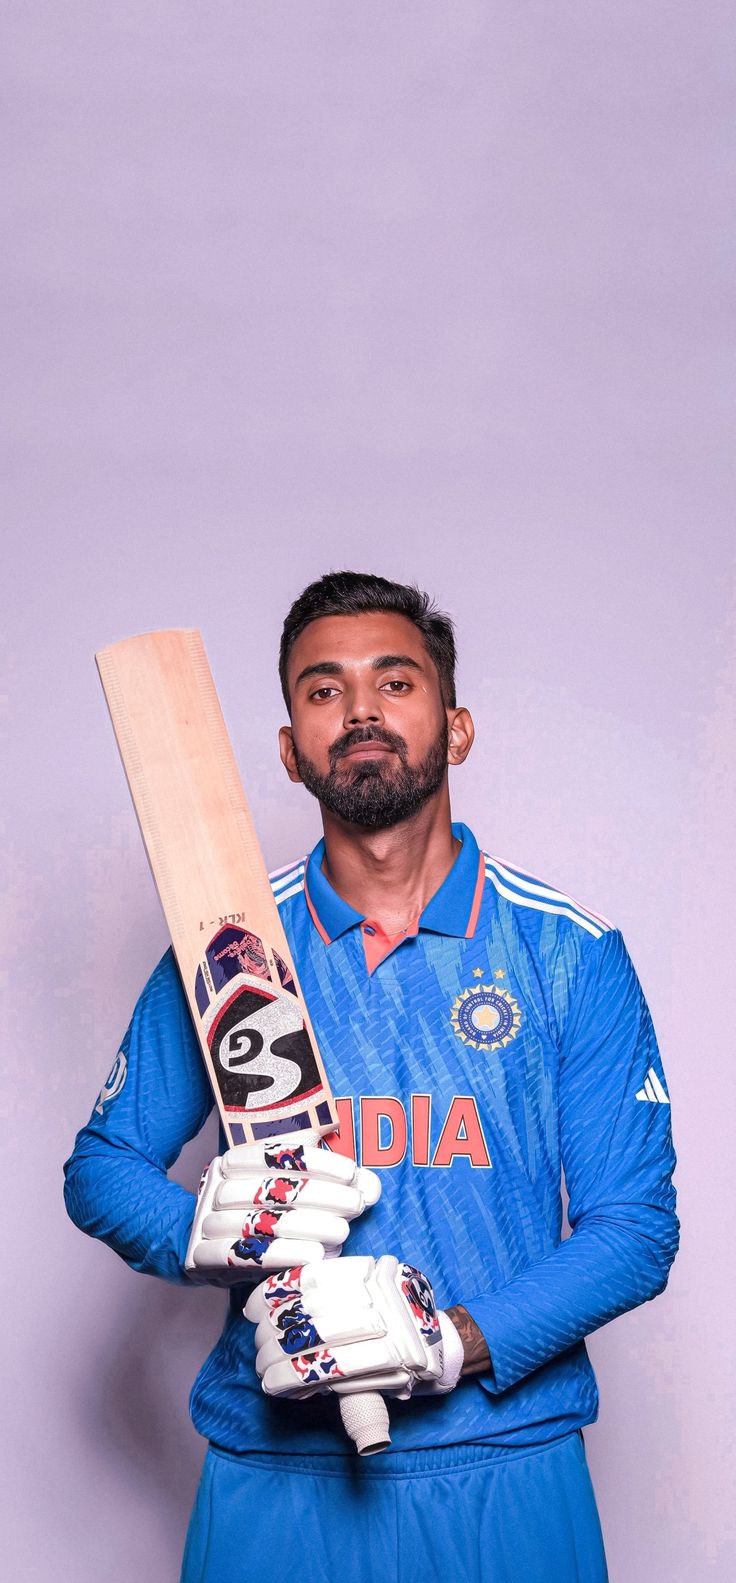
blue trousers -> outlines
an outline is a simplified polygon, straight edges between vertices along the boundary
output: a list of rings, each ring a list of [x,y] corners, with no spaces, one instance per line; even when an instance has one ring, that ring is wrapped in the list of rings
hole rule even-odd
[[[237,1455],[209,1447],[187,1535],[180,1583],[271,1583],[278,1577],[307,1579],[309,1583],[422,1583],[592,1583],[606,1583],[607,1573],[601,1531],[581,1435],[577,1431],[542,1447],[513,1449],[472,1445],[359,1459],[353,1455],[296,1456],[260,1453]]]

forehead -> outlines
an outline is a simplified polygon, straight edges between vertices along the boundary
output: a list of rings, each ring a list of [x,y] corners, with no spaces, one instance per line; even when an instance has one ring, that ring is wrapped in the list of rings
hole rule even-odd
[[[335,661],[345,666],[369,665],[377,657],[390,654],[407,655],[425,670],[432,670],[421,632],[406,616],[393,612],[369,612],[353,615],[327,616],[315,619],[299,634],[290,653],[288,669],[292,680],[305,666],[326,661]]]

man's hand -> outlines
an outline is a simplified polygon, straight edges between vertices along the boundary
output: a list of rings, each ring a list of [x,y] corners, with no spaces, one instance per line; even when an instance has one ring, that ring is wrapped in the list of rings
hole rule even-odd
[[[374,1390],[406,1400],[414,1392],[449,1392],[459,1379],[463,1358],[462,1342],[451,1320],[437,1311],[431,1284],[419,1270],[389,1254],[378,1258],[349,1256],[336,1263],[285,1271],[269,1277],[249,1296],[244,1315],[256,1324],[256,1367],[265,1393],[276,1397],[304,1398],[320,1391],[351,1393]]]
[[[193,1278],[230,1286],[266,1271],[283,1270],[336,1257],[349,1232],[349,1222],[380,1198],[381,1186],[379,1176],[343,1156],[319,1147],[315,1143],[238,1145],[212,1161],[202,1179],[184,1268]]]
[[[483,1333],[466,1309],[461,1305],[456,1305],[449,1308],[446,1312],[459,1334],[463,1349],[463,1358],[462,1377],[487,1372],[491,1369],[491,1360],[487,1342]]]

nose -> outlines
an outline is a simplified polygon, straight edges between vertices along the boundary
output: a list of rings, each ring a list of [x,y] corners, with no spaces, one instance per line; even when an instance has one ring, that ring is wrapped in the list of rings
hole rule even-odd
[[[373,688],[354,687],[346,696],[343,721],[344,729],[348,730],[357,725],[380,724],[383,718],[380,700]]]

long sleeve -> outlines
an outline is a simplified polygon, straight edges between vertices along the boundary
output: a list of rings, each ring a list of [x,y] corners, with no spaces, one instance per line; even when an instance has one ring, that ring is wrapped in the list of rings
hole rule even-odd
[[[493,1371],[482,1377],[488,1390],[500,1393],[607,1322],[663,1291],[677,1250],[679,1233],[672,1176],[676,1161],[671,1134],[670,1113],[654,1031],[644,995],[620,933],[612,929],[592,945],[570,1006],[560,1048],[559,1115],[561,1157],[569,1198],[570,1236],[550,1254],[499,1288],[463,1300],[463,1304],[486,1337]]]
[[[72,1154],[65,1166],[65,1203],[70,1217],[83,1231],[104,1241],[134,1269],[182,1282],[187,1280],[183,1266],[195,1205],[194,1196],[166,1176],[185,1143],[201,1129],[213,1102],[172,952],[168,951],[150,978],[138,1002],[113,1068],[94,1106],[89,1123],[78,1133]]]

